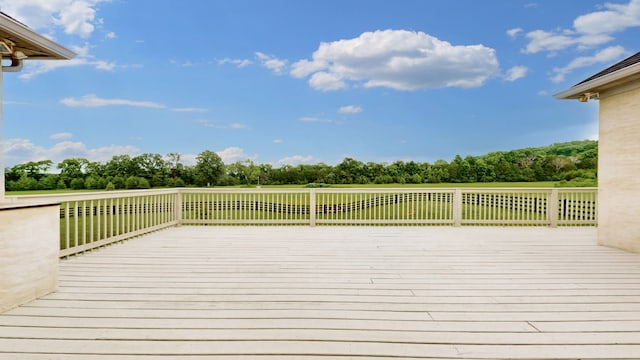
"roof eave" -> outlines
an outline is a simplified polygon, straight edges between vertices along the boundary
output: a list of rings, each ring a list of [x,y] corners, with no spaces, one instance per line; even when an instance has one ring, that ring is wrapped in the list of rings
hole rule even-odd
[[[34,59],[48,59],[69,60],[76,56],[74,52],[55,42],[31,30],[23,25],[4,16],[0,16],[0,25],[3,29],[3,30],[12,35],[36,46],[49,56],[45,57],[31,58]]]
[[[637,74],[640,73],[640,62],[627,67],[584,83],[575,86],[554,95],[555,99],[579,99],[582,95],[590,93],[596,93],[612,86],[609,85],[621,82],[625,79]]]

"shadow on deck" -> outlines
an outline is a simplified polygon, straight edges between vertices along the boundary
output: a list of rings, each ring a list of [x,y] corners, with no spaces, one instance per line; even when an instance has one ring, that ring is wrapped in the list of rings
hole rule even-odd
[[[631,359],[640,357],[640,255],[597,246],[595,228],[393,227],[176,227],[61,261],[59,291],[0,315],[0,359],[117,359],[121,360],[230,358],[365,359],[369,358],[518,359]]]

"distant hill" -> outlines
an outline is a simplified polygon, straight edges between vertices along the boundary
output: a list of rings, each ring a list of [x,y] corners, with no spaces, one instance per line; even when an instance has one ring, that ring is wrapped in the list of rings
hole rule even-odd
[[[597,177],[598,142],[594,140],[580,140],[553,144],[548,146],[517,149],[504,152],[493,152],[476,158],[487,162],[495,168],[498,181],[546,181],[551,180],[569,182],[571,186],[595,186]]]

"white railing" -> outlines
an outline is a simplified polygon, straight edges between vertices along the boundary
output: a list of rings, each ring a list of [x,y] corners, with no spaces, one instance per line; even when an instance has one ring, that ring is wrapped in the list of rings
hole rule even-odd
[[[437,225],[461,226],[470,225],[565,226],[597,226],[597,188],[529,188],[489,189],[485,188],[443,189],[413,188],[389,189],[324,188],[318,189],[257,189],[181,188],[179,189],[78,193],[62,195],[18,196],[18,200],[45,200],[61,203],[60,220],[61,235],[60,240],[61,256],[66,256],[168,227],[179,225],[376,225],[416,226]]]
[[[289,224],[309,225],[310,216],[311,192],[307,189],[193,189],[185,188],[179,190],[181,197],[181,214],[180,223],[186,225],[229,225],[233,224],[244,225],[270,224],[281,225]]]
[[[132,191],[61,194],[55,195],[21,196],[17,198],[24,201],[35,200],[42,200],[60,203],[60,256],[62,257],[86,251],[115,242],[172,226],[177,225],[179,216],[179,193],[173,189],[166,190]]]

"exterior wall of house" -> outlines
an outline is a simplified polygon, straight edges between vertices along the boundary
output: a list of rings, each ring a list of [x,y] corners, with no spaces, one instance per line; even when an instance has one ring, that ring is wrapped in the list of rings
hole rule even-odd
[[[59,252],[60,222],[60,216],[59,205],[8,205],[0,206],[0,313],[7,310],[47,294],[55,290],[57,286]]]
[[[599,122],[598,217],[598,242],[602,245],[609,246],[640,253],[640,87],[635,89],[611,95],[601,93]]]

